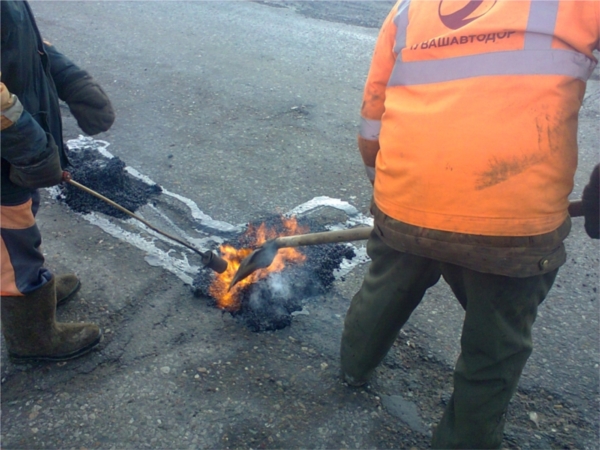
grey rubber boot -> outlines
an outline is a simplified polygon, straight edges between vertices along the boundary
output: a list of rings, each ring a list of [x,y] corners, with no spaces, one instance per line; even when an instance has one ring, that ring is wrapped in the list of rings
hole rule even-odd
[[[55,278],[35,291],[24,296],[3,296],[1,300],[1,315],[2,331],[5,338],[9,355],[14,362],[23,363],[34,361],[63,361],[72,359],[88,353],[101,341],[102,335],[101,331],[97,325],[89,323],[59,323],[55,321],[56,303]]]
[[[55,275],[55,283],[57,306],[61,306],[70,300],[79,290],[81,286],[80,281],[76,275],[72,274],[66,274],[62,275]]]

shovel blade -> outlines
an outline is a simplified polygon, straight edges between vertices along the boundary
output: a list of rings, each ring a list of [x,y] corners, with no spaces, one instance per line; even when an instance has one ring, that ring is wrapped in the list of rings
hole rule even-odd
[[[228,289],[229,290],[240,281],[246,278],[257,270],[269,267],[277,253],[278,249],[275,240],[268,241],[253,252],[242,261],[233,279],[232,280]]]

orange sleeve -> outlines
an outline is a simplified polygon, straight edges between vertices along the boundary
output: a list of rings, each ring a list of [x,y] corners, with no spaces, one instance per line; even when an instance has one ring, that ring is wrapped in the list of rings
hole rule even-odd
[[[394,46],[397,28],[393,21],[399,6],[403,0],[399,0],[389,13],[382,26],[376,43],[374,52],[363,95],[363,101],[361,111],[361,116],[366,119],[375,120],[380,120],[384,112],[385,94],[387,84],[393,70],[396,58],[394,51]]]

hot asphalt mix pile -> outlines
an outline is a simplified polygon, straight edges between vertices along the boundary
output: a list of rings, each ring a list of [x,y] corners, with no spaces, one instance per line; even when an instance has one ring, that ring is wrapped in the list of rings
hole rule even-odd
[[[302,304],[307,300],[326,293],[330,290],[335,279],[334,271],[339,268],[343,259],[351,259],[356,255],[352,247],[342,244],[329,244],[325,245],[305,246],[298,249],[307,258],[301,262],[288,264],[282,272],[272,273],[267,277],[245,286],[239,296],[239,309],[230,312],[233,317],[253,331],[270,331],[285,328],[292,323],[293,313],[302,310]],[[194,280],[193,287],[195,296],[208,298],[210,302],[216,304],[208,289],[216,275],[212,271],[201,270]],[[268,229],[274,230],[277,235],[281,235],[285,230],[280,216],[271,216],[262,221],[256,221],[248,225],[248,229],[255,229],[264,223]],[[253,240],[247,233],[242,233],[226,243],[237,249],[255,247]],[[298,218],[298,224],[311,232],[326,231],[325,227],[310,218]]]

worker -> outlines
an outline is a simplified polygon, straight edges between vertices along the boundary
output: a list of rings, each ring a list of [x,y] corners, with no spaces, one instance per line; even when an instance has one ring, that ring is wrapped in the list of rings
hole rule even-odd
[[[577,162],[577,124],[587,82],[598,61],[592,52],[599,49],[600,1],[555,0],[493,1],[399,0],[381,26],[364,89],[358,146],[374,189],[372,208],[375,226],[366,246],[372,263],[347,312],[341,343],[341,366],[343,379],[352,386],[365,385],[428,290],[443,276],[465,311],[460,353],[454,369],[453,392],[432,437],[432,448],[497,448],[501,445],[507,407],[532,349],[531,331],[538,307],[548,293],[566,256],[563,242],[571,228],[568,196],[572,190]],[[587,187],[584,202],[586,229],[598,238],[598,177],[595,188]]]
[[[97,325],[88,323],[58,323],[55,319],[56,305],[70,299],[79,290],[80,282],[74,274],[55,275],[44,266],[44,258],[40,249],[41,235],[34,219],[41,200],[37,188],[54,186],[61,182],[63,170],[68,164],[65,145],[63,141],[59,99],[65,101],[81,129],[91,135],[108,130],[114,121],[114,111],[106,94],[92,77],[59,52],[54,46],[42,40],[29,4],[24,1],[1,1],[1,194],[0,198],[1,232],[1,315],[2,331],[10,357],[17,363],[39,360],[58,361],[67,360],[87,353],[100,342],[102,334]]]

